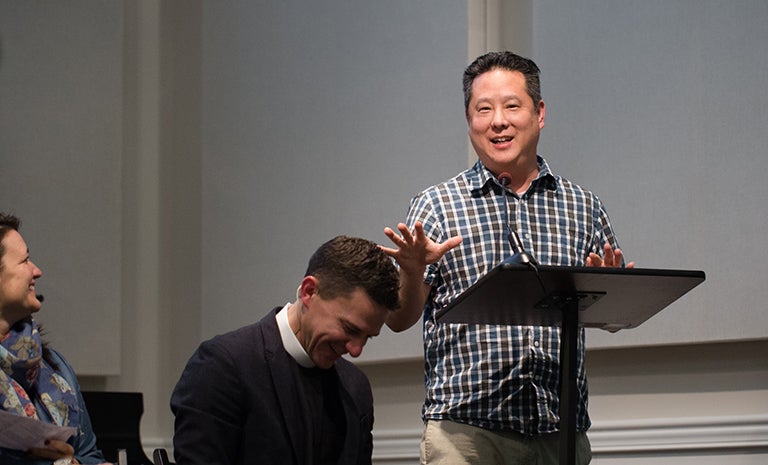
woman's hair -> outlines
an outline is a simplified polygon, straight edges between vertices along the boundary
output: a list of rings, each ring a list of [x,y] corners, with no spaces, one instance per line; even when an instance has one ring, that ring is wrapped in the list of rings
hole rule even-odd
[[[18,218],[12,215],[0,212],[0,259],[3,257],[5,250],[4,246],[2,245],[2,241],[8,232],[12,230],[18,230],[20,226],[21,222]],[[0,260],[0,269],[2,268],[2,263]]]

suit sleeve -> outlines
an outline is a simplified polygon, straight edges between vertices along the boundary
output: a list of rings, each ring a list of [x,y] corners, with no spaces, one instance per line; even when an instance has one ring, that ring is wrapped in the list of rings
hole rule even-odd
[[[175,460],[178,465],[193,465],[197,464],[214,465],[218,464],[227,465],[235,463],[241,452],[241,443],[243,419],[243,409],[247,407],[242,389],[243,382],[238,375],[240,367],[236,367],[231,354],[214,339],[203,343],[190,359],[175,388],[171,398],[171,409],[175,416],[174,451]]]
[[[365,465],[369,465],[372,463],[373,441],[372,433],[374,420],[374,411],[372,395],[370,392],[370,385],[368,388],[368,393],[370,401],[370,406],[368,410],[367,418],[365,424],[364,439],[365,445],[363,450],[363,454],[361,458],[361,463]]]
[[[373,440],[372,434],[374,419],[374,409],[372,392],[369,380],[361,370],[346,360],[340,359],[337,363],[337,370],[344,388],[349,394],[355,406],[359,430],[355,436],[357,444],[357,457],[356,464],[361,465],[370,465],[372,462]]]

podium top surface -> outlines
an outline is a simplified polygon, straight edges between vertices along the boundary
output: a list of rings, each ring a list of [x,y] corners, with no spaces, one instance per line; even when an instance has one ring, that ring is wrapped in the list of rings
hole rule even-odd
[[[538,266],[538,274],[527,266],[510,263],[502,263],[491,270],[455,300],[437,312],[437,323],[454,323],[553,326],[560,325],[563,309],[573,310],[578,305],[580,325],[614,331],[633,328],[638,326],[704,281],[704,271],[633,268],[609,268]]]

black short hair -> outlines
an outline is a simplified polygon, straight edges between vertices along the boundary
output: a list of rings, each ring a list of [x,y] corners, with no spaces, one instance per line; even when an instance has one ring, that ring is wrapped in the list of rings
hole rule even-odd
[[[472,85],[475,79],[480,75],[494,69],[503,69],[511,71],[517,71],[523,74],[525,78],[527,91],[534,103],[534,107],[538,112],[538,104],[542,100],[540,84],[540,69],[532,60],[518,55],[509,51],[493,51],[485,54],[479,57],[464,70],[463,77],[463,86],[465,110],[465,114],[468,114],[469,104],[472,94]]]
[[[392,311],[399,307],[399,274],[391,258],[382,251],[377,244],[366,239],[344,236],[337,236],[320,246],[310,259],[305,276],[315,276],[319,281],[318,294],[326,300],[348,295],[358,288],[362,289],[374,302]]]

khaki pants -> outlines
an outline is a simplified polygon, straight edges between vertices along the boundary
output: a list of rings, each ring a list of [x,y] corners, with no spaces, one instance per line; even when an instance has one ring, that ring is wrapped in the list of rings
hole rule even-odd
[[[436,421],[428,420],[421,442],[421,464],[426,465],[549,465],[559,465],[559,447],[560,437],[559,433],[528,437],[516,432],[489,430],[451,421]],[[591,446],[585,433],[576,433],[576,453],[578,465],[587,465],[591,460]]]

